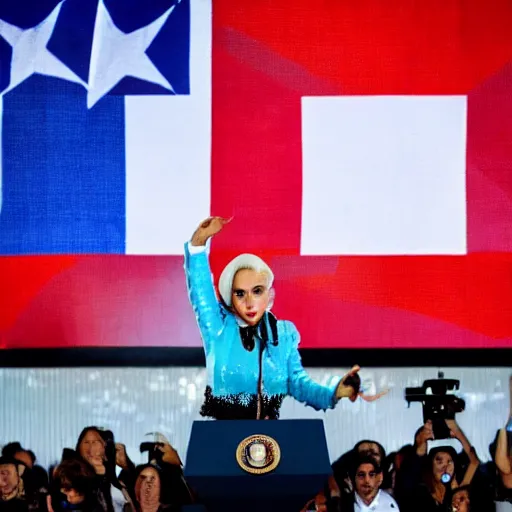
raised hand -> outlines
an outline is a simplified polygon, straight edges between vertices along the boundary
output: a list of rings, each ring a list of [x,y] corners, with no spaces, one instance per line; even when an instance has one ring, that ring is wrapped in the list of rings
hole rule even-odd
[[[128,461],[128,457],[126,451],[126,447],[125,445],[120,443],[116,443],[115,445],[116,461],[116,465],[126,470],[129,466]]]
[[[453,438],[457,438],[460,431],[460,429],[455,419],[445,419],[445,422],[448,427],[450,431],[450,436]]]
[[[428,447],[427,442],[434,439],[433,429],[433,425],[431,420],[427,420],[421,430],[417,434],[414,441],[414,447],[415,445],[417,455],[422,456],[427,454]]]
[[[433,429],[433,425],[431,420],[427,420],[424,425],[422,429],[418,432],[418,434],[415,440],[415,444],[418,445],[426,444],[428,440],[433,440],[434,438]]]
[[[162,452],[162,461],[175,466],[184,466],[177,452],[170,444],[166,443],[157,443],[156,448]]]
[[[214,217],[210,217],[203,221],[196,230],[193,235],[191,239],[191,244],[194,246],[200,246],[205,245],[208,239],[218,233],[223,229],[224,225],[230,222],[233,218],[225,218],[216,216]]]

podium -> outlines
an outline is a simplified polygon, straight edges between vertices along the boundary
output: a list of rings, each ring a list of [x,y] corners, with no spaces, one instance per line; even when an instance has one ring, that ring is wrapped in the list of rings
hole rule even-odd
[[[202,505],[189,510],[203,510],[208,512],[261,511],[299,512],[307,501],[315,496],[323,487],[331,471],[324,428],[322,420],[241,420],[219,421],[194,421],[185,463],[185,478],[198,497]],[[238,447],[243,440],[252,435],[265,435],[274,439],[279,446],[281,454],[280,462],[272,472],[265,474],[251,474],[244,470],[238,463],[236,455]]]

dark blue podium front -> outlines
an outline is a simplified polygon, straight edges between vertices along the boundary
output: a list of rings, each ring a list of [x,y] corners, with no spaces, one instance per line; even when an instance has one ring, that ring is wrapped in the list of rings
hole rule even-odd
[[[185,477],[209,512],[224,511],[265,511],[274,510],[299,512],[304,504],[321,490],[331,471],[324,429],[322,420],[311,420],[241,421],[195,421],[193,426],[185,464]],[[236,451],[239,443],[247,437],[256,434],[263,434],[274,438],[280,446],[281,454],[281,462],[273,472],[263,475],[254,475],[246,472],[239,465],[236,459]]]

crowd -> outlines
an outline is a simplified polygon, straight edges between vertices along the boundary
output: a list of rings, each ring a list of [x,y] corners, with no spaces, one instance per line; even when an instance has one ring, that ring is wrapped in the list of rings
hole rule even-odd
[[[377,512],[391,510],[406,512],[497,512],[512,511],[512,450],[512,417],[505,427],[499,430],[489,448],[491,461],[483,464],[456,420],[445,420],[450,439],[434,441],[433,423],[429,420],[418,429],[411,444],[407,444],[395,452],[387,454],[383,446],[375,440],[362,440],[332,464],[333,473],[324,489],[303,508],[307,510],[350,512],[355,511],[368,511]],[[459,453],[453,446],[460,445],[463,450]]]
[[[305,504],[303,510],[334,511],[343,512],[392,510],[406,512],[462,511],[499,512],[512,510],[512,463],[511,448],[512,418],[490,445],[491,462],[481,463],[478,455],[455,420],[445,420],[450,437],[457,440],[462,448],[459,454],[452,440],[436,440],[432,448],[435,427],[430,420],[418,429],[411,443],[388,455],[378,440],[362,440],[332,464],[332,475],[318,494]],[[41,512],[136,512],[178,511],[185,505],[200,501],[185,480],[180,455],[162,435],[156,442],[146,444],[148,463],[136,466],[130,459],[123,444],[116,443],[112,432],[86,426],[80,434],[75,449],[65,448],[59,463],[47,469],[37,465],[36,455],[16,441],[3,445],[0,461],[0,510],[12,512],[36,511]]]
[[[0,510],[12,512],[62,512],[72,510],[78,512],[155,512],[165,510],[171,512],[180,510],[183,505],[193,502],[193,495],[184,478],[181,459],[176,451],[163,436],[156,443],[147,443],[148,463],[136,466],[131,461],[123,444],[115,442],[113,433],[90,425],[83,429],[78,438],[75,449],[64,448],[60,462],[47,470],[37,465],[35,453],[21,446],[20,442],[10,442],[3,447],[0,459]]]

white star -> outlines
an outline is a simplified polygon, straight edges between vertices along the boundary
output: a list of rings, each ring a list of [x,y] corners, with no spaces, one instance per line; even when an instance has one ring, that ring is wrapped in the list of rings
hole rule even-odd
[[[59,78],[78,83],[85,87],[87,85],[61,61],[52,54],[46,47],[54,29],[62,5],[61,1],[49,15],[46,19],[33,28],[23,30],[0,19],[0,34],[13,48],[11,64],[11,78],[8,87],[2,91],[0,95],[4,95],[32,75],[36,73]]]
[[[173,92],[172,86],[151,61],[145,52],[156,36],[174,8],[174,5],[152,23],[128,34],[121,31],[116,27],[102,0],[99,0],[92,46],[87,102],[89,109],[127,75],[157,84]]]

